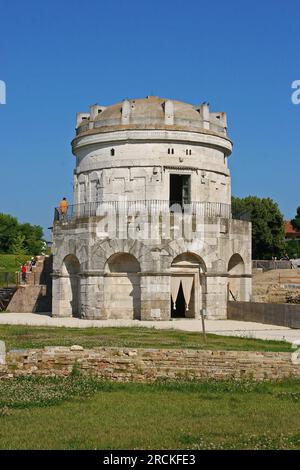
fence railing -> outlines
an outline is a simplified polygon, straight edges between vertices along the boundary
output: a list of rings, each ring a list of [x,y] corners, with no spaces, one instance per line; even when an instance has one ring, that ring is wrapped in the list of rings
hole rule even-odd
[[[54,221],[66,221],[83,217],[100,216],[108,214],[118,214],[135,215],[144,213],[146,214],[169,213],[182,213],[210,217],[218,217],[228,219],[232,218],[231,210],[231,205],[229,204],[210,202],[193,202],[185,204],[161,200],[143,200],[139,201],[117,201],[95,202],[91,202],[73,205],[69,205],[66,210],[55,208]],[[248,220],[245,214],[233,217],[233,218],[243,220]]]
[[[18,273],[10,272],[6,272],[0,271],[0,288],[5,288],[17,285],[18,283],[18,278],[17,280]]]
[[[253,260],[252,263],[252,268],[255,269],[262,269],[265,271],[269,270],[282,269],[289,269],[293,268],[293,261],[291,260]]]

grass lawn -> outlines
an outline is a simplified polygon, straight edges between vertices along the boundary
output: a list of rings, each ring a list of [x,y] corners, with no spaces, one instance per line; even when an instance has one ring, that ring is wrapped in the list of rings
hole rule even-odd
[[[31,259],[31,255],[22,255],[4,254],[0,254],[0,271],[7,272],[11,272],[13,273],[20,270],[20,266],[25,262],[26,262]]]
[[[201,333],[179,331],[173,330],[157,330],[153,328],[137,327],[120,328],[116,327],[94,328],[79,328],[45,327],[0,325],[0,339],[5,341],[7,350],[13,349],[40,348],[51,345],[58,346],[70,346],[74,344],[78,344],[86,348],[100,347],[103,346],[110,347],[176,348],[228,350],[284,351],[292,352],[290,343],[279,341],[272,341],[233,337],[207,334],[207,344],[204,341]]]
[[[0,382],[0,449],[208,449],[300,449],[300,380],[287,380],[280,383],[226,382],[210,381],[206,382],[139,384],[132,383],[122,384],[103,382],[97,379],[71,376],[67,378],[19,378]]]
[[[4,254],[0,254],[0,287],[6,287],[10,285],[15,285],[16,281],[16,272],[20,270],[22,264],[27,261],[32,257],[29,255],[22,255]]]

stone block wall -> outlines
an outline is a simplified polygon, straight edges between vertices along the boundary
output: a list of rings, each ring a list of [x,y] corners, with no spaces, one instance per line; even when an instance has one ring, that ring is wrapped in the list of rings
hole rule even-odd
[[[21,313],[44,312],[51,312],[52,306],[52,297],[51,286],[41,285],[27,285],[25,286],[21,286],[17,289],[8,306],[7,309],[8,312]]]
[[[91,374],[107,380],[122,382],[134,381],[139,382],[151,382],[161,379],[179,380],[224,379],[253,379],[258,381],[294,377],[300,378],[300,364],[292,360],[292,354],[285,352],[226,351],[194,350],[140,349],[122,348],[98,348],[85,350],[79,346],[70,347],[47,347],[43,349],[13,350],[6,354],[6,363],[0,366],[0,379],[29,375],[44,376],[66,376],[70,374],[75,363],[78,364],[83,374]]]
[[[199,226],[199,237],[188,241],[183,238],[163,238],[161,221],[158,225],[160,235],[159,239],[110,238],[99,235],[97,224],[100,219],[96,216],[85,219],[71,220],[67,223],[60,223],[55,226],[53,294],[53,316],[72,316],[74,308],[70,305],[76,304],[79,308],[75,315],[85,318],[103,319],[108,318],[133,318],[145,320],[159,319],[169,320],[172,312],[170,307],[172,264],[178,255],[189,253],[201,260],[203,276],[199,305],[193,315],[197,319],[201,309],[205,307],[208,318],[227,318],[228,283],[234,284],[234,294],[238,300],[249,300],[251,291],[251,254],[248,242],[251,238],[251,227],[248,222],[214,217],[205,217],[202,225],[206,227],[204,233]],[[130,256],[135,258],[137,266],[135,271],[141,279],[126,275],[128,270],[123,259],[124,276],[114,277],[120,270],[116,269],[111,272],[106,268],[114,255]],[[65,274],[66,257],[71,255],[78,260],[79,288],[74,290]],[[231,257],[240,255],[242,268],[238,274],[227,272]],[[196,286],[200,292],[200,286]]]
[[[300,328],[300,305],[296,304],[282,304],[258,302],[240,302],[228,301],[228,319],[245,321],[262,323],[266,324],[282,326],[296,329]]]

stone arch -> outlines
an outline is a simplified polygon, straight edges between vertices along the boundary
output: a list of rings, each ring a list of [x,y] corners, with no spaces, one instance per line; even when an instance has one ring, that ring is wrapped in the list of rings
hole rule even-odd
[[[119,252],[110,256],[106,261],[104,269],[104,310],[106,318],[140,319],[141,305],[140,276],[140,264],[136,258],[132,254],[124,252]]]
[[[170,270],[171,274],[170,280],[171,284],[171,317],[181,317],[198,318],[201,310],[205,308],[206,304],[206,276],[205,278],[206,266],[204,260],[197,254],[190,252],[185,252],[176,256],[172,261]]]
[[[75,256],[79,262],[80,266],[82,267],[87,264],[88,260],[88,249],[87,245],[84,240],[76,244],[75,244],[74,240],[68,240],[63,243],[59,248],[55,250],[54,255],[54,269],[63,273],[64,267],[64,261],[67,256]],[[68,255],[65,254],[68,253]]]
[[[211,258],[211,254],[209,250],[209,246],[201,240],[197,240],[193,242],[186,242],[181,239],[175,239],[170,242],[164,247],[169,254],[168,261],[168,267],[166,264],[166,268],[170,268],[173,261],[176,257],[184,253],[188,253],[194,256],[199,259],[205,268],[205,270],[209,260]]]
[[[206,266],[204,261],[199,255],[189,251],[187,251],[177,255],[172,261],[171,263],[171,267],[175,265],[191,265],[198,264],[202,272],[206,272]]]
[[[63,316],[69,316],[80,317],[80,264],[78,258],[74,254],[70,254],[64,257],[61,271],[62,275],[61,280],[61,297],[62,303],[60,308],[63,310]]]
[[[137,273],[135,272],[140,272],[140,264],[136,258],[132,254],[124,252],[114,254],[106,261],[105,266],[105,273],[121,273],[125,272],[128,273],[132,272]]]
[[[240,254],[236,253],[230,257],[228,264],[228,300],[245,301],[245,280],[244,276],[245,272],[245,264],[243,259]]]
[[[147,249],[143,243],[137,240],[117,240],[111,239],[99,242],[98,242],[93,246],[92,251],[92,262],[91,267],[100,271],[107,271],[107,261],[115,255],[122,253],[128,254],[133,256],[138,262],[140,266],[140,271],[143,271],[149,258],[150,249]]]

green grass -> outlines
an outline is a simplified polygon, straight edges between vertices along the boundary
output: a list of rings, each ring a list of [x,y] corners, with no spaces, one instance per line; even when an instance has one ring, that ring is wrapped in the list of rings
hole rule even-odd
[[[300,449],[300,380],[287,380],[278,383],[230,382],[213,381],[182,383],[177,382],[146,384],[127,383],[123,384],[105,382],[87,377],[49,378],[31,377],[0,381],[0,449],[213,449]]]
[[[16,282],[16,272],[20,270],[21,265],[31,259],[31,255],[22,255],[4,254],[0,254],[0,287],[6,287],[10,285],[14,285]]]
[[[20,267],[23,263],[28,261],[32,257],[29,255],[24,255],[4,254],[0,254],[0,272],[11,272],[13,273],[20,270]]]
[[[78,344],[86,348],[101,347],[165,348],[211,349],[214,350],[245,350],[268,351],[292,351],[290,343],[280,341],[272,341],[223,336],[208,334],[206,344],[201,333],[170,330],[157,330],[153,328],[139,327],[133,327],[123,328],[116,327],[94,328],[79,328],[45,327],[0,325],[0,339],[5,341],[7,350],[16,348],[20,349],[33,348],[42,348],[45,346],[70,346],[74,344]]]

